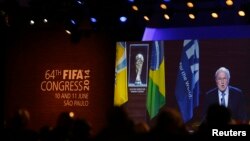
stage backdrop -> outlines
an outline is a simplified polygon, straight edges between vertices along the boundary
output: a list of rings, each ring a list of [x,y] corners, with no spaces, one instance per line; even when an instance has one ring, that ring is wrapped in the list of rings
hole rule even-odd
[[[12,116],[14,112],[20,108],[25,108],[30,111],[31,118],[29,126],[34,129],[38,130],[42,127],[47,125],[54,126],[60,113],[66,111],[75,113],[75,117],[79,117],[87,119],[92,125],[94,132],[99,131],[106,123],[107,113],[114,103],[113,97],[114,95],[116,42],[110,36],[97,33],[82,37],[78,42],[72,42],[69,37],[63,30],[47,30],[43,31],[27,30],[26,32],[10,33],[7,38],[7,46],[4,46],[4,97],[4,119],[7,120]],[[250,61],[249,38],[241,39],[234,39],[198,39],[199,43],[200,74],[199,78],[200,84],[200,99],[199,107],[195,109],[193,119],[199,119],[200,111],[203,101],[203,97],[206,91],[215,86],[214,77],[214,73],[219,67],[224,66],[230,69],[231,73],[231,78],[230,83],[242,89],[247,96],[247,101],[249,101],[250,89],[249,91],[250,77],[248,74],[250,70]],[[135,57],[139,52],[143,53],[145,63],[150,61],[152,41],[143,42],[139,41],[127,42],[128,65],[130,63],[128,79],[128,87],[129,96],[127,106],[131,117],[137,122],[143,121],[147,120],[146,99],[147,87],[150,80],[146,77],[149,72],[150,64],[145,65],[145,69],[141,74],[141,84],[139,87],[135,86],[136,76],[134,62]],[[164,41],[165,81],[165,90],[166,106],[173,107],[178,109],[177,101],[174,95],[175,91],[177,75],[183,47],[183,40],[169,40]]]
[[[5,62],[4,72],[5,80],[4,112],[4,118],[7,122],[19,108],[26,108],[30,113],[30,122],[29,127],[38,131],[42,126],[55,126],[57,118],[61,112],[74,112],[76,118],[83,118],[89,121],[95,133],[98,131],[106,124],[106,113],[113,105],[113,95],[115,52],[115,42],[103,35],[97,33],[82,37],[77,43],[72,41],[69,35],[66,34],[63,29],[59,30],[52,30],[38,31],[30,29],[25,32],[16,32],[10,35],[7,39],[7,45],[5,49]]]

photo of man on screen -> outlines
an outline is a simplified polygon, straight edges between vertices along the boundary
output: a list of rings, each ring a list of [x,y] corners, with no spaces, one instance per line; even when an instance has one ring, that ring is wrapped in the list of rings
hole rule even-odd
[[[204,115],[205,115],[210,105],[211,106],[213,104],[218,104],[224,106],[229,109],[229,110],[231,113],[232,119],[239,122],[243,122],[247,120],[247,112],[246,108],[245,97],[241,89],[238,88],[233,86],[229,85],[230,79],[230,72],[227,68],[223,67],[220,67],[215,73],[215,80],[217,87],[210,90],[206,93],[204,101]]]

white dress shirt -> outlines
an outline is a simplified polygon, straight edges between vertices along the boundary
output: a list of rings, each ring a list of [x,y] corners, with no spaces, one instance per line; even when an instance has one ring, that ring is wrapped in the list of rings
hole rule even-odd
[[[225,96],[224,94],[225,104],[225,106],[228,107],[228,101],[229,95],[229,91],[228,86],[224,92]],[[219,103],[221,106],[222,92],[222,91],[218,90]]]

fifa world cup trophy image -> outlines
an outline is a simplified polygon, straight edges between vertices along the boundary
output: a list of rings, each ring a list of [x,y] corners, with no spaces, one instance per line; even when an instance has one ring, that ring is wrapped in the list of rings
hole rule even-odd
[[[139,53],[139,54],[136,55],[135,60],[136,72],[136,76],[135,85],[141,85],[142,84],[141,79],[141,73],[144,60],[144,59],[143,55]]]

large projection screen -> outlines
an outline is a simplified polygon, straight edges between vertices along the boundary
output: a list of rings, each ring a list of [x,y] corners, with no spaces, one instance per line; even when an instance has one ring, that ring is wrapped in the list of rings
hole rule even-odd
[[[225,67],[229,69],[231,74],[230,84],[239,88],[243,91],[247,101],[250,101],[250,92],[249,88],[250,80],[250,76],[247,74],[250,70],[250,52],[249,48],[250,44],[250,39],[208,39],[198,40],[199,46],[199,79],[200,87],[199,102],[199,106],[194,109],[194,115],[193,120],[200,120],[202,115],[204,96],[207,91],[215,87],[216,87],[215,78],[215,74],[216,70],[220,67]],[[179,109],[176,98],[175,93],[177,75],[179,67],[179,63],[181,59],[181,55],[183,47],[183,40],[168,40],[164,42],[165,68],[166,102],[165,106],[174,108]],[[134,78],[133,70],[135,74],[134,63],[128,63],[128,92],[129,98],[127,104],[128,110],[133,118],[139,121],[143,120],[147,120],[146,99],[147,91],[147,87],[146,83],[148,79],[145,73],[148,73],[149,62],[144,61],[146,62],[143,67],[142,76],[142,80],[144,85],[137,86],[130,84],[135,81],[129,81]],[[138,49],[142,52],[147,60],[150,60],[150,54],[149,56],[153,41],[141,41],[137,42],[126,42],[126,46],[128,47],[128,62],[133,62],[133,57],[130,56],[136,56],[138,53]],[[249,119],[250,108],[247,108]],[[249,102],[247,102],[247,107],[250,107]],[[137,46],[137,50],[132,47]],[[145,49],[141,49],[143,44]]]

